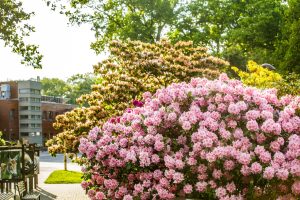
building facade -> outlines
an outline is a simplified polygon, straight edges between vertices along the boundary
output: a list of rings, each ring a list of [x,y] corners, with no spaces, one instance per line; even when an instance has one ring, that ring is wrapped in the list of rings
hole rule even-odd
[[[28,80],[26,81],[18,81],[0,82],[1,93],[0,102],[0,130],[3,134],[4,140],[15,141],[21,139],[29,142],[30,143],[36,143],[39,145],[43,145],[47,139],[51,138],[58,133],[52,126],[56,116],[74,108],[74,105],[66,104],[63,98],[41,96],[41,83],[37,80]]]

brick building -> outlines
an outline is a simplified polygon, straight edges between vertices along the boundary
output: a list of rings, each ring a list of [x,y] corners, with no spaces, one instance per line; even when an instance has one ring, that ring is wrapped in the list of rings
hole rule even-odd
[[[56,116],[72,109],[76,106],[67,104],[63,98],[43,96],[41,94],[41,83],[37,80],[29,80],[27,81],[18,81],[0,82],[1,93],[0,100],[0,130],[3,134],[3,138],[6,140],[17,140],[22,139],[26,140],[30,143],[36,143],[40,145],[43,145],[47,139],[52,138],[57,132],[52,125]]]

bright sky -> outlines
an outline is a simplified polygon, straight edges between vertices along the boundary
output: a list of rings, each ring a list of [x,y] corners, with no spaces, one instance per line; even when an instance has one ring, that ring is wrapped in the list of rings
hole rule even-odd
[[[21,58],[17,54],[12,53],[8,47],[4,47],[3,42],[0,42],[0,67],[1,71],[0,76],[1,81],[35,78],[39,75],[41,78],[45,77],[66,79],[74,74],[81,73],[92,72],[92,66],[100,61],[103,57],[103,55],[96,55],[93,50],[90,49],[90,43],[95,40],[93,33],[88,26],[82,26],[80,27],[68,25],[68,21],[66,17],[50,10],[42,0],[22,0],[25,11],[35,11],[35,16],[28,22],[36,27],[36,32],[32,33],[28,41],[40,45],[39,51],[44,55],[43,62],[43,70],[35,70],[31,67],[20,64]]]

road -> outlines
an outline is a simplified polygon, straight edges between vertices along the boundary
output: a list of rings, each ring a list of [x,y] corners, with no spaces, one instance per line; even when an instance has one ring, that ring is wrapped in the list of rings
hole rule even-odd
[[[62,154],[58,154],[56,157],[52,157],[47,153],[49,152],[41,152],[40,155],[40,165],[39,184],[39,189],[42,194],[41,200],[55,200],[53,199],[60,200],[86,200],[88,199],[86,195],[85,196],[85,191],[81,188],[80,184],[45,184],[44,182],[50,174],[51,172],[55,170],[64,169],[63,156]],[[71,163],[69,159],[68,162],[68,170],[79,171],[80,171],[81,167],[74,163]]]

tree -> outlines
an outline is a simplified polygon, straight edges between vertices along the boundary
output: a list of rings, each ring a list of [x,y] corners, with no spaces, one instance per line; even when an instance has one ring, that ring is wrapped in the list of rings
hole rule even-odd
[[[283,40],[279,41],[279,45],[277,46],[280,57],[281,59],[283,55],[283,58],[280,63],[280,68],[285,71],[300,73],[300,34],[299,36],[300,30],[300,2],[297,0],[289,0],[288,3],[288,8],[285,13],[286,18],[285,16],[286,24],[282,28],[283,36]]]
[[[195,44],[202,44],[207,45],[210,49],[216,55],[220,55],[224,47],[224,45],[227,39],[227,32],[237,26],[237,21],[244,8],[246,3],[242,1],[220,0],[193,0],[181,7],[182,10],[180,18],[178,18],[176,22],[175,29],[169,32],[168,34],[171,40],[175,41],[186,40],[191,40],[195,42]]]
[[[280,39],[281,32],[280,31],[282,24],[282,20],[283,12],[285,8],[281,0],[251,0],[246,3],[244,7],[243,12],[241,12],[235,28],[229,30],[227,39],[226,48],[231,47],[237,47],[243,50],[240,52],[245,54],[246,59],[252,59],[260,63],[267,62],[277,66],[277,59],[273,53],[275,51],[276,45],[277,40]]]
[[[95,33],[97,41],[92,44],[92,48],[98,52],[102,51],[106,44],[115,39],[126,40],[126,39],[137,40],[152,43],[156,41],[159,41],[164,34],[173,24],[176,19],[177,13],[178,0],[112,0],[108,1],[88,0],[71,0],[69,4],[63,0],[51,0],[46,3],[53,8],[58,8],[60,4],[62,10],[60,11],[68,16],[71,23],[76,24],[88,23],[92,25],[92,29]],[[66,9],[70,7],[72,9]]]
[[[70,100],[69,102],[73,104],[76,104],[76,99],[80,97],[81,95],[88,94],[92,91],[91,86],[97,83],[100,79],[99,79],[92,73],[86,73],[84,74],[76,74],[67,79],[66,83],[69,85],[69,92],[67,92],[67,97],[71,99]]]
[[[270,63],[284,71],[288,70],[297,72],[300,68],[297,64],[299,60],[299,44],[298,40],[299,24],[299,1],[295,0],[291,0],[286,3],[281,0],[193,0],[186,1],[172,0],[112,0],[108,1],[86,0],[48,0],[48,4],[54,6],[62,5],[62,13],[66,14],[69,18],[71,23],[76,24],[80,24],[87,23],[92,25],[93,29],[98,40],[92,44],[92,48],[98,53],[102,51],[108,42],[117,39],[124,41],[128,39],[153,43],[163,37],[167,37],[174,43],[181,41],[192,41],[196,44],[208,46],[213,55],[220,56],[229,60],[231,64],[236,65],[240,68],[245,67],[247,60],[254,60],[260,63]]]
[[[28,24],[27,22],[34,13],[26,13],[22,7],[22,3],[17,0],[0,0],[0,39],[4,41],[4,45],[11,47],[13,52],[18,54],[23,57],[22,64],[33,66],[35,68],[41,68],[42,55],[40,54],[36,45],[28,44],[24,43],[24,37],[29,36],[30,32],[34,32],[34,27]]]
[[[91,91],[91,86],[96,83],[98,79],[91,73],[87,73],[85,74],[77,74],[72,76],[65,81],[57,78],[44,78],[41,80],[42,88],[42,94],[48,96],[54,96],[63,97],[69,99],[68,103],[72,104],[76,104],[76,99],[80,97],[81,95],[90,93]]]
[[[67,97],[67,92],[71,91],[70,90],[70,86],[64,81],[60,79],[56,78],[44,78],[41,80],[42,90],[42,95],[51,96],[63,97]]]
[[[119,115],[127,108],[132,107],[132,100],[141,99],[142,94],[147,91],[153,92],[161,87],[165,87],[173,82],[188,81],[193,77],[203,76],[209,78],[213,78],[218,76],[223,67],[229,64],[222,60],[209,55],[206,48],[200,47],[195,45],[191,42],[179,42],[174,45],[164,40],[153,44],[131,41],[126,42],[116,41],[111,42],[109,47],[111,54],[109,58],[94,66],[95,74],[102,78],[100,84],[93,86],[93,90],[90,94],[84,95],[78,99],[78,103],[88,105],[85,107],[79,107],[62,115],[57,116],[54,126],[61,131],[57,136],[47,142],[48,150],[51,154],[64,151],[66,147],[68,152],[78,152],[79,139],[87,134],[91,127],[97,126],[101,126],[106,120]],[[66,139],[67,147],[63,146]]]

